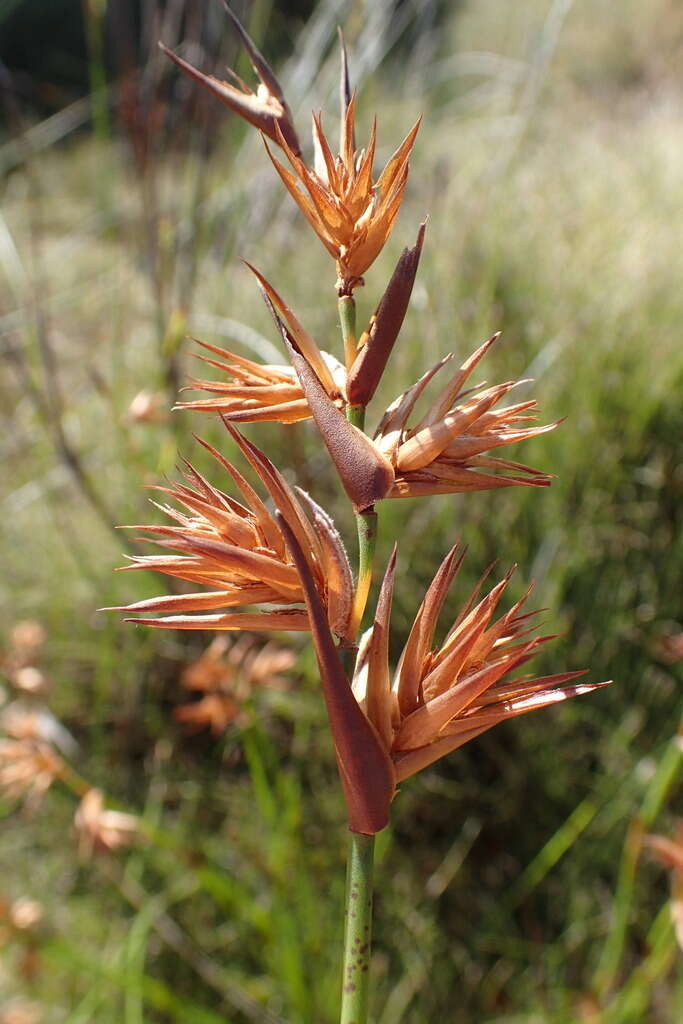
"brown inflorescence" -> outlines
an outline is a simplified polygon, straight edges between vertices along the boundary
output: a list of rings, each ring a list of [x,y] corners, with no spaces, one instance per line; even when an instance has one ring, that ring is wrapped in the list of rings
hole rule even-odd
[[[157,505],[176,524],[133,527],[157,536],[152,542],[178,553],[132,557],[128,569],[150,569],[210,589],[188,594],[176,594],[143,601],[118,609],[138,613],[131,621],[168,629],[255,630],[273,629],[307,631],[310,625],[305,609],[290,607],[304,602],[299,573],[288,555],[280,524],[242,474],[211,445],[200,441],[228,473],[240,491],[244,504],[213,486],[186,461],[185,482],[157,488],[185,508],[185,512],[170,505]],[[331,629],[342,639],[348,639],[354,591],[351,571],[343,544],[330,518],[309,497],[305,498],[311,510],[310,518],[284,478],[262,452],[226,422],[227,428],[270,496],[306,549],[309,566],[326,608]],[[276,606],[259,612],[227,612],[223,610],[252,605]],[[164,617],[138,617],[162,612]]]
[[[11,799],[23,799],[28,810],[35,810],[50,787],[57,779],[63,776],[65,769],[64,763],[48,744],[40,740],[0,738],[0,792]]]
[[[373,624],[362,645],[353,682],[354,692],[391,756],[399,782],[505,720],[589,692],[605,684],[564,685],[584,674],[583,670],[537,677],[525,675],[510,680],[510,673],[524,665],[555,636],[533,636],[536,613],[522,610],[532,588],[504,614],[495,620],[496,609],[511,579],[512,571],[485,596],[479,600],[482,579],[458,615],[441,644],[434,644],[435,627],[448,591],[464,557],[456,545],[446,557],[425,596],[417,614],[393,677],[389,671],[388,640],[395,565],[395,552],[386,571]]]
[[[363,275],[376,259],[390,235],[402,201],[408,177],[409,159],[420,124],[416,123],[391,157],[377,180],[373,182],[373,168],[376,144],[376,122],[372,127],[367,148],[355,151],[355,95],[344,113],[339,154],[334,156],[324,132],[320,115],[313,114],[314,168],[309,168],[280,133],[278,140],[292,168],[288,170],[272,153],[266,143],[266,150],[285,187],[337,265],[337,292],[339,296],[349,295],[363,283]]]
[[[535,437],[554,429],[558,422],[535,427],[537,402],[531,398],[497,409],[498,403],[515,389],[529,381],[509,381],[489,387],[464,388],[476,366],[500,335],[496,334],[477,349],[456,371],[425,415],[413,426],[408,426],[408,421],[418,400],[429,383],[453,357],[448,355],[428,371],[413,385],[394,401],[382,418],[374,438],[377,447],[390,461],[394,469],[395,479],[388,497],[395,498],[494,489],[516,485],[543,487],[551,484],[551,475],[522,464],[489,455],[491,450]]]

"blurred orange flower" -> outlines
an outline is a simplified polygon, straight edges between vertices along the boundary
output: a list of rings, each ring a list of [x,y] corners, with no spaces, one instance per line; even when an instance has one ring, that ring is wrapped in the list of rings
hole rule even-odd
[[[265,686],[269,689],[284,689],[288,680],[281,674],[292,668],[296,661],[296,655],[291,651],[271,643],[260,646],[253,637],[243,636],[235,643],[230,643],[225,636],[217,636],[200,658],[185,669],[181,677],[182,684],[189,690],[201,692],[205,695],[195,702],[183,705],[176,709],[174,717],[197,730],[208,726],[215,735],[220,735],[239,715],[243,704],[258,687]]]
[[[43,1018],[43,1013],[41,1008],[36,1003],[32,1003],[21,1000],[15,1000],[0,1006],[0,1024],[38,1024]]]
[[[49,788],[64,772],[64,763],[46,742],[27,739],[0,739],[0,790],[10,799],[24,799],[27,810],[35,810]]]
[[[35,620],[20,620],[12,627],[9,637],[9,643],[0,660],[0,668],[4,671],[15,688],[31,695],[44,695],[49,688],[49,682],[46,676],[36,665],[42,653],[47,637],[43,626]]]
[[[74,823],[78,838],[79,855],[84,858],[90,858],[95,853],[105,851],[113,851],[132,844],[139,835],[139,820],[134,815],[104,808],[104,796],[99,789],[91,788],[83,796],[75,813]]]
[[[25,897],[20,897],[12,902],[9,908],[7,916],[12,927],[18,932],[24,933],[33,931],[40,925],[44,917],[44,910],[42,904],[35,900]]]
[[[10,636],[11,650],[17,658],[21,659],[21,664],[30,664],[41,653],[47,638],[46,631],[40,623],[34,620],[19,620],[11,629]]]
[[[154,392],[144,389],[136,394],[130,404],[126,416],[129,421],[138,424],[159,424],[165,422],[168,418],[165,395],[159,392]]]

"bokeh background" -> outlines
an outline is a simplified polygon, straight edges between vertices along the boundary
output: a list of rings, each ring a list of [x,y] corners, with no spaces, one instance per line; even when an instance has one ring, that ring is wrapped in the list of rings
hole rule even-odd
[[[673,836],[681,809],[681,553],[683,326],[683,7],[675,0],[518,0],[252,1],[234,7],[276,67],[301,131],[314,108],[337,124],[337,25],[345,27],[363,137],[377,112],[381,158],[387,156],[421,111],[425,115],[397,228],[360,295],[360,318],[369,315],[398,254],[426,213],[431,219],[413,301],[375,412],[446,351],[466,355],[497,328],[505,333],[484,370],[489,381],[529,375],[547,421],[567,417],[560,429],[525,445],[523,459],[558,476],[549,492],[517,490],[389,503],[383,514],[380,558],[398,538],[401,553],[392,642],[397,651],[438,560],[458,536],[470,551],[447,608],[451,614],[488,563],[519,564],[512,597],[533,580],[550,629],[564,634],[539,667],[549,672],[588,667],[590,680],[616,679],[613,688],[500,727],[404,785],[379,853],[373,1007],[375,1024],[577,1024],[670,1024],[683,1018],[683,973],[671,913],[669,873],[642,842],[647,832]],[[218,3],[151,0],[5,0],[0,5],[0,358],[2,731],[11,740],[21,714],[42,727],[86,783],[101,788],[110,807],[140,816],[148,841],[111,853],[89,850],[74,834],[74,794],[57,782],[40,802],[0,793],[0,1018],[4,1024],[333,1022],[336,1013],[345,845],[342,804],[312,656],[301,637],[276,638],[297,660],[278,687],[260,686],[218,652],[224,680],[238,685],[239,714],[225,729],[189,731],[176,709],[192,700],[187,676],[212,637],[153,633],[95,609],[162,593],[167,585],[148,574],[112,572],[135,543],[115,525],[156,520],[143,486],[174,473],[179,451],[228,488],[192,437],[193,430],[231,451],[211,418],[170,412],[179,386],[196,368],[190,334],[268,362],[280,360],[276,337],[241,257],[259,265],[326,349],[339,344],[331,267],[267,165],[259,138],[157,55],[158,37],[207,70],[251,72]],[[248,434],[334,514],[353,548],[353,527],[324,452],[308,425],[249,428]]]

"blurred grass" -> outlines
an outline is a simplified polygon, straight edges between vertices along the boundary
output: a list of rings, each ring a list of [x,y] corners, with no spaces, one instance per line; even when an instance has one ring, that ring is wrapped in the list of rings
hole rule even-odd
[[[519,563],[516,594],[533,578],[550,627],[565,634],[545,663],[549,671],[588,666],[591,679],[615,678],[615,686],[595,696],[497,729],[404,786],[380,855],[374,997],[376,1021],[546,1024],[672,1022],[683,1015],[683,983],[668,915],[665,873],[639,855],[639,828],[670,833],[680,798],[681,671],[662,656],[661,637],[680,631],[683,263],[678,228],[683,213],[680,72],[674,54],[683,27],[676,4],[525,3],[505,6],[483,0],[448,13],[434,4],[402,9],[420,15],[361,95],[361,124],[378,111],[381,157],[424,110],[405,208],[388,249],[368,276],[360,308],[368,315],[398,253],[430,212],[427,243],[414,300],[376,411],[447,350],[465,356],[494,329],[505,333],[481,372],[490,380],[531,375],[547,421],[567,416],[556,432],[525,445],[523,459],[558,476],[552,488],[389,503],[382,511],[381,557],[398,537],[401,550],[393,639],[397,650],[440,556],[461,535],[471,549],[449,611],[488,562]],[[46,667],[55,682],[53,709],[80,740],[82,772],[167,835],[167,844],[90,868],[75,863],[69,799],[56,792],[33,820],[6,805],[0,827],[3,892],[42,899],[50,924],[41,967],[32,980],[14,977],[11,954],[0,968],[0,992],[25,992],[44,1005],[47,1022],[335,1020],[344,847],[338,786],[309,650],[302,652],[297,692],[251,708],[251,724],[219,741],[185,737],[171,725],[180,671],[202,640],[135,630],[93,609],[157,594],[163,584],[143,574],[112,574],[127,540],[109,526],[148,517],[142,486],[173,470],[177,450],[208,467],[190,432],[224,441],[209,418],[137,424],[126,413],[137,391],[168,388],[163,342],[180,317],[191,333],[269,360],[277,340],[240,256],[254,262],[276,285],[325,348],[339,346],[332,289],[319,291],[325,258],[269,175],[258,142],[227,117],[208,163],[202,149],[170,153],[155,170],[154,246],[164,288],[150,280],[145,195],[120,139],[78,137],[30,157],[4,179],[0,220],[0,319],[4,540],[0,557],[0,604],[4,624],[31,615],[49,630]],[[336,21],[345,12],[360,78],[372,71],[393,28],[390,9],[321,5],[285,71],[298,120],[335,97],[335,56],[327,56]],[[251,429],[248,434],[331,510],[352,537],[347,511],[336,507],[331,469],[308,427]],[[183,377],[192,364],[190,343],[183,347]]]

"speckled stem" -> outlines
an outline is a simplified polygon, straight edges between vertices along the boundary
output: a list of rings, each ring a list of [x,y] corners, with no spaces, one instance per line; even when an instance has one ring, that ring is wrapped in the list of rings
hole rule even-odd
[[[342,997],[340,1024],[367,1024],[372,927],[372,891],[374,844],[374,836],[351,833],[347,872]]]
[[[375,837],[351,832],[347,866],[342,994],[340,1024],[367,1024],[372,928],[373,865]],[[373,509],[356,515],[359,554],[358,577],[353,616],[353,634],[358,635],[372,579],[377,531],[377,516]],[[353,364],[356,352],[355,325],[355,303],[351,296],[339,299],[339,310],[345,349],[347,369]],[[365,424],[365,405],[347,406],[346,415],[350,423],[362,431]]]

